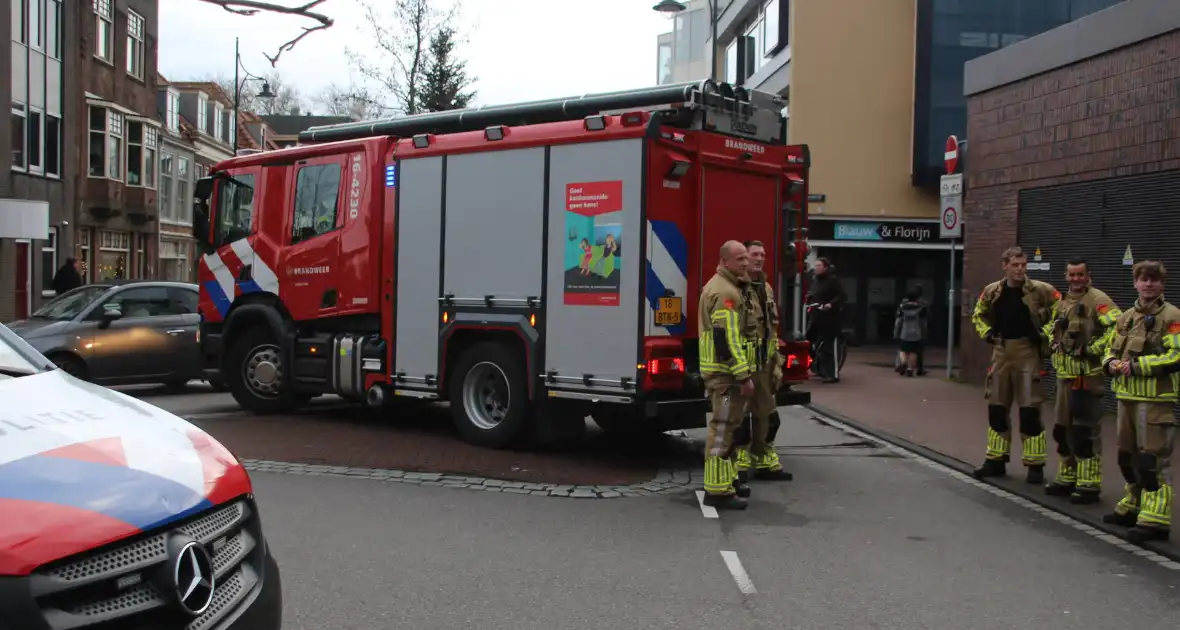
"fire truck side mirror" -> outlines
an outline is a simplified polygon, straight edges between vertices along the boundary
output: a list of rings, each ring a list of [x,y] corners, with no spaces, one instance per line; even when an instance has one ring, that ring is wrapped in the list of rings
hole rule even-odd
[[[199,199],[194,199],[193,215],[192,234],[195,239],[203,248],[207,249],[211,247],[209,212],[209,207],[206,201]]]

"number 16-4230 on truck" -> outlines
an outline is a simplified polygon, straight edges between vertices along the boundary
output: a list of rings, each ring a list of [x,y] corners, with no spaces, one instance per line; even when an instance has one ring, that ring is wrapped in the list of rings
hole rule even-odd
[[[580,436],[588,414],[607,431],[701,427],[708,409],[697,367],[697,302],[701,285],[714,273],[723,241],[758,239],[768,248],[766,272],[775,283],[780,312],[798,277],[805,246],[809,149],[783,145],[782,101],[770,95],[706,81],[574,98],[462,110],[313,128],[302,133],[300,146],[228,159],[198,183],[195,235],[205,250],[199,268],[202,355],[207,378],[222,378],[242,407],[261,414],[291,411],[318,395],[333,394],[381,408],[406,399],[445,400],[465,441],[502,448],[522,438],[556,441]],[[807,403],[810,396],[793,386],[808,378],[808,344],[780,332],[786,362],[780,404]]]

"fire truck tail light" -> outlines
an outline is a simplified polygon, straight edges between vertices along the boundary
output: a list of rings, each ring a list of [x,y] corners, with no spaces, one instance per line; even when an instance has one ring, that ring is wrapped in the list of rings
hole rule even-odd
[[[449,319],[449,313],[444,311],[442,315],[442,323],[444,324],[448,323]]]
[[[639,126],[643,124],[643,114],[640,112],[633,112],[629,113],[626,113],[621,116],[621,124],[626,127],[635,126]]]
[[[531,327],[535,328],[536,326],[536,314],[534,313],[535,314],[530,314],[529,321]]]
[[[606,129],[606,120],[604,116],[598,115],[594,115],[588,116],[584,119],[584,128],[589,131],[600,131]]]
[[[644,346],[644,362],[637,367],[642,373],[642,382],[644,390],[663,389],[678,389],[683,387],[686,374],[686,366],[683,354],[683,346],[679,339],[646,339]]]

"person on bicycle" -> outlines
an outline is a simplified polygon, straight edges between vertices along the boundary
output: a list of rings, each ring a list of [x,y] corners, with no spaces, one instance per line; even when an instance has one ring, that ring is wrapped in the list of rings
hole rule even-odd
[[[834,383],[839,381],[839,365],[836,341],[841,333],[842,323],[842,311],[847,299],[844,289],[831,264],[829,259],[822,257],[817,259],[814,268],[814,279],[808,291],[807,303],[818,305],[810,315],[811,321],[808,327],[808,339],[814,347],[821,347],[826,350],[817,353],[815,357],[815,368],[824,383]]]

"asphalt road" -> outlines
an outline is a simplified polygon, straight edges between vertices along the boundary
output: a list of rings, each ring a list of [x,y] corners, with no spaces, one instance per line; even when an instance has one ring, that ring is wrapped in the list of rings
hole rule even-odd
[[[791,409],[779,444],[796,482],[755,485],[751,510],[708,518],[692,493],[617,499],[563,499],[411,485],[356,478],[254,472],[264,525],[283,572],[286,629],[369,628],[553,630],[624,627],[781,629],[883,628],[981,630],[1102,629],[1171,625],[1180,609],[1180,573],[955,478],[808,419],[808,412]]]

